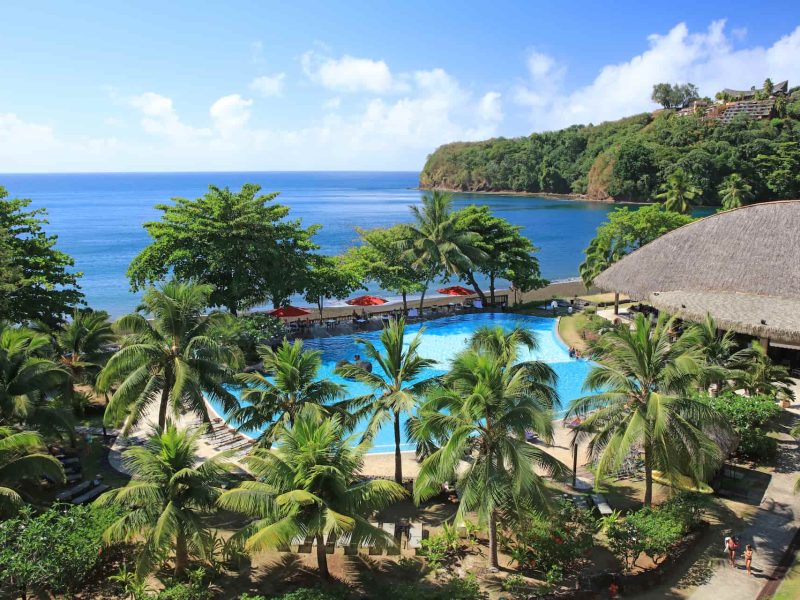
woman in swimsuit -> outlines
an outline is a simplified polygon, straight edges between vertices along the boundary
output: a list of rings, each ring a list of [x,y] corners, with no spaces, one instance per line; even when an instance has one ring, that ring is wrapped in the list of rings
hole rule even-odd
[[[736,552],[738,545],[733,537],[729,537],[726,542],[726,545],[729,557],[731,567],[735,567],[736,559]]]
[[[745,564],[747,575],[750,576],[752,575],[751,570],[752,555],[753,553],[752,546],[749,544],[747,544],[744,553]]]

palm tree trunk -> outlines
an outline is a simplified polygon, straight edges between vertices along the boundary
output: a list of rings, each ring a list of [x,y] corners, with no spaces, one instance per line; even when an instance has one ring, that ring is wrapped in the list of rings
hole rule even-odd
[[[490,276],[489,286],[490,288],[490,301],[493,306],[495,303],[495,277],[494,273],[491,273]]]
[[[422,292],[419,305],[419,316],[422,317],[423,315],[424,305],[424,301],[427,290],[427,288],[429,284],[429,282],[427,282]]]
[[[614,298],[614,314],[617,315],[619,314],[619,293],[615,291]]]
[[[651,456],[650,458],[651,451],[649,442],[645,442],[644,447],[644,459],[645,481],[645,486],[644,507],[650,507],[652,502],[652,492],[653,480],[652,475]]]
[[[395,412],[394,417],[395,454],[395,482],[402,485],[402,459],[400,447],[401,442],[400,437],[400,416],[398,412]]]
[[[316,549],[318,568],[322,577],[327,580],[330,577],[328,568],[326,552],[323,537],[320,533],[316,537]]]
[[[499,569],[497,541],[497,532],[496,511],[491,510],[489,518],[489,536],[490,568],[495,569]]]
[[[185,535],[183,531],[179,531],[176,537],[176,550],[174,575],[176,579],[182,578],[188,566],[188,550]]]
[[[166,428],[166,419],[170,393],[173,383],[172,379],[173,379],[171,371],[167,368],[165,374],[161,397],[159,410],[158,425],[161,429]]]
[[[406,290],[402,290],[402,298],[403,312],[403,316],[407,316],[408,309],[407,306],[407,294]]]

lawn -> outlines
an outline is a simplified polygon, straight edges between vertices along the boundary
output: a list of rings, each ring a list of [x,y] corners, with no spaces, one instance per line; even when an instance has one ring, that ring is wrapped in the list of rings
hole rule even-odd
[[[582,300],[596,304],[614,304],[614,293],[598,293],[600,294],[586,295],[577,297]],[[619,302],[622,303],[629,302],[628,296],[620,295]]]
[[[592,324],[608,323],[603,319],[594,315],[590,315],[585,312],[579,312],[571,315],[561,317],[558,327],[558,333],[564,343],[583,352],[587,349],[587,341],[597,336],[592,330]]]
[[[794,562],[774,596],[772,600],[795,600],[800,597],[800,552],[796,553]]]

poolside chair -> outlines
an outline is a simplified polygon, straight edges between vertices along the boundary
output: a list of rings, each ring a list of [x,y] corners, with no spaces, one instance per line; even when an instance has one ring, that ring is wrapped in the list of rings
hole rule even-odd
[[[387,554],[399,554],[399,544],[397,544],[397,528],[395,523],[382,523],[381,528],[395,543],[393,547],[391,546],[387,547]]]
[[[368,551],[366,552],[370,555],[380,554],[381,552],[377,548],[374,540],[370,539],[362,543],[362,547]],[[374,522],[370,522],[371,526],[377,529],[381,529],[381,524]]]
[[[408,532],[407,542],[406,547],[416,552],[422,548],[423,528],[422,523],[418,521],[413,521],[410,525]]]

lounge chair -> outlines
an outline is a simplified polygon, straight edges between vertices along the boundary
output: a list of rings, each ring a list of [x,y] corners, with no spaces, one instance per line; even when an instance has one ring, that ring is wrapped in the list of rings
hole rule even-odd
[[[77,505],[84,504],[94,499],[110,488],[110,486],[105,484],[101,484],[94,487],[90,490],[79,496],[72,499],[72,504]]]
[[[335,547],[341,547],[346,555],[351,555],[357,553],[357,549],[352,542],[352,532],[345,532],[336,538],[335,543]]]
[[[591,497],[594,504],[602,516],[607,516],[612,514],[613,512],[605,497],[601,494],[593,494]]]
[[[77,485],[61,492],[56,496],[56,500],[60,502],[68,501],[77,496],[81,495],[90,489],[94,482],[92,481],[85,481]]]
[[[417,552],[422,546],[423,527],[421,522],[416,521],[411,523],[408,532],[407,544],[406,547]]]

